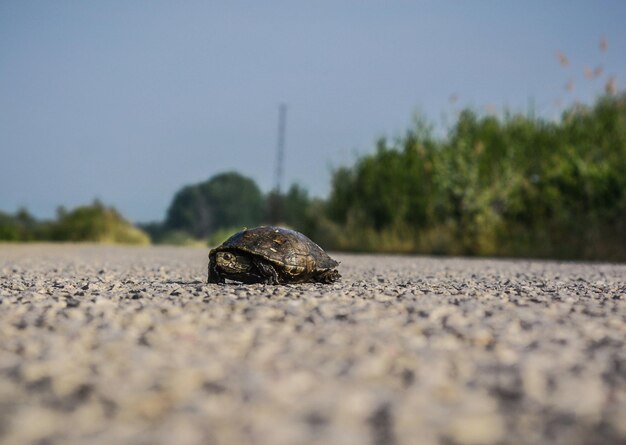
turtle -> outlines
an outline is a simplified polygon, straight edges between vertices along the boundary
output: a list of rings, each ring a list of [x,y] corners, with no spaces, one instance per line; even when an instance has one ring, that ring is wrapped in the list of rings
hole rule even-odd
[[[333,259],[319,246],[303,234],[293,230],[271,226],[262,226],[237,232],[223,243],[209,252],[208,283],[224,283],[226,279],[237,281],[247,284],[259,283],[277,284],[311,282],[331,283],[342,277],[335,268],[339,263]]]

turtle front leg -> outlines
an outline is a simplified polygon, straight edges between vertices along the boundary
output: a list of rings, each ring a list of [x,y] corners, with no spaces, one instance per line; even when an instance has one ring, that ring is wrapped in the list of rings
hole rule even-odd
[[[223,276],[219,272],[217,269],[217,266],[214,261],[209,261],[208,268],[208,277],[207,282],[210,283],[225,283],[225,280]]]
[[[280,284],[280,278],[278,273],[273,266],[273,265],[265,261],[255,258],[254,263],[261,276],[265,279],[262,281],[266,284]]]

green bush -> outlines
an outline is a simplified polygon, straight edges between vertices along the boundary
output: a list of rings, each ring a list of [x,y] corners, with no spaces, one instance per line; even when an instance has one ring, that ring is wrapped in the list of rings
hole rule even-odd
[[[240,231],[245,229],[245,226],[240,228],[227,228],[221,229],[215,232],[208,238],[207,245],[210,247],[215,247],[220,245],[234,234]]]
[[[21,241],[22,236],[18,221],[12,216],[3,212],[0,212],[0,240],[5,241]]]
[[[0,241],[42,241],[87,242],[126,244],[150,244],[150,238],[146,233],[129,223],[113,208],[106,207],[97,200],[91,205],[78,207],[70,211],[60,207],[57,212],[57,219],[53,221],[38,221],[24,209],[20,210],[13,216],[0,212]]]
[[[503,119],[488,116],[482,117],[469,110],[463,111],[446,138],[435,138],[422,119],[403,137],[391,143],[380,139],[374,153],[360,157],[354,166],[339,168],[333,173],[331,193],[326,208],[327,215],[342,233],[334,247],[353,250],[413,252],[445,254],[527,256],[598,259],[626,259],[626,157],[626,95],[600,97],[593,107],[574,107],[566,111],[558,123],[510,113]]]
[[[78,207],[69,212],[62,208],[58,210],[57,220],[51,226],[51,239],[57,241],[85,242],[84,241],[115,244],[150,244],[150,239],[146,233],[129,223],[113,208],[106,207],[96,200],[92,205]]]
[[[50,235],[50,223],[36,220],[26,209],[23,208],[17,211],[15,215],[11,215],[6,213],[0,212],[0,241],[14,241],[19,242],[45,240],[49,239]]]

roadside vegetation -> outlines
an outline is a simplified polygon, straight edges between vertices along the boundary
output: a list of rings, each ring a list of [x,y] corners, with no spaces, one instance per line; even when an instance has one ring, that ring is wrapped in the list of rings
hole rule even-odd
[[[14,215],[0,212],[0,241],[12,241],[16,242],[37,241],[72,242],[88,242],[112,244],[150,244],[150,238],[146,233],[124,219],[114,208],[105,206],[100,202],[96,200],[91,205],[81,206],[69,211],[62,207],[58,209],[56,219],[51,221],[39,221],[29,214],[27,210],[21,209]]]
[[[335,247],[349,250],[415,252],[430,254],[494,255],[594,259],[626,259],[626,95],[601,97],[592,107],[575,106],[565,112],[558,123],[513,113],[503,118],[480,116],[469,110],[463,111],[445,139],[435,138],[427,125],[420,121],[401,138],[395,141],[380,140],[374,153],[360,157],[353,166],[341,168],[334,172],[331,194],[326,204],[327,216],[340,228]]]
[[[566,110],[558,121],[546,120],[529,114],[509,113],[499,117],[464,109],[444,137],[436,136],[426,119],[418,118],[402,137],[392,140],[380,139],[373,150],[357,158],[353,164],[335,169],[332,175],[331,192],[326,200],[312,198],[303,187],[294,184],[286,191],[263,194],[253,180],[235,172],[221,173],[204,182],[187,186],[176,193],[163,221],[133,227],[114,210],[97,203],[68,212],[60,209],[56,221],[38,222],[24,209],[11,216],[0,212],[0,240],[19,241],[47,240],[146,243],[149,237],[156,243],[217,245],[235,231],[265,223],[281,224],[303,232],[327,248],[347,251],[414,253],[448,255],[476,255],[579,259],[626,260],[626,94],[609,92],[589,106],[576,105]]]

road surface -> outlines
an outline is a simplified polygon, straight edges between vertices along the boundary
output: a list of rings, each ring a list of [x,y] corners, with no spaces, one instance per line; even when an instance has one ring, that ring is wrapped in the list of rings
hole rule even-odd
[[[283,286],[206,285],[207,250],[197,248],[24,245],[0,245],[0,443],[13,444],[300,444],[626,444],[626,265],[332,254],[341,262],[342,281],[331,285],[309,284]]]

